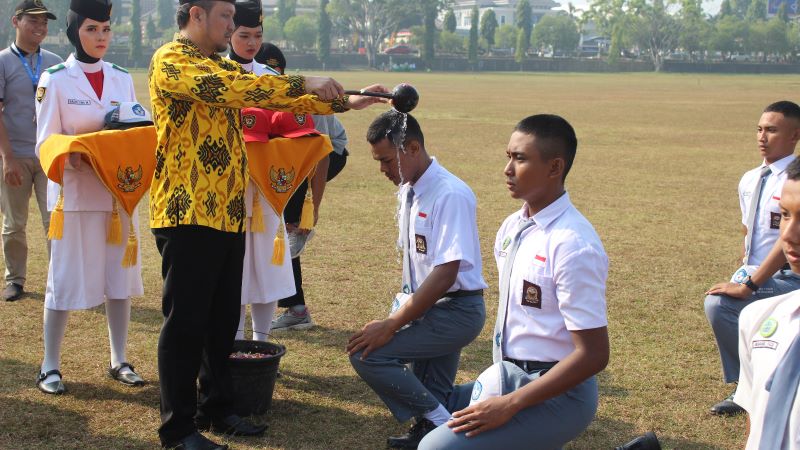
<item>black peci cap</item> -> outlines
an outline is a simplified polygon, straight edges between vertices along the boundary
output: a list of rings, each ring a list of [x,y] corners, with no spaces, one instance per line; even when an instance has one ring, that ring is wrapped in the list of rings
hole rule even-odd
[[[276,70],[283,75],[286,68],[286,59],[282,51],[278,47],[271,43],[264,43],[255,58],[257,62],[264,64]]]
[[[236,10],[234,20],[235,27],[243,26],[250,28],[255,28],[262,25],[263,17],[262,5],[261,0],[236,0],[235,6]]]
[[[91,19],[100,22],[105,22],[110,21],[112,6],[111,0],[70,0],[70,10],[83,17]]]

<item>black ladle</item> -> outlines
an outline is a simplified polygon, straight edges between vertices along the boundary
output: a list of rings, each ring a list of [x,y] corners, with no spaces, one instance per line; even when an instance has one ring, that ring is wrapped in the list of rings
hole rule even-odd
[[[413,110],[417,105],[419,101],[419,95],[416,89],[412,86],[405,83],[401,83],[395,87],[391,93],[384,93],[365,91],[346,90],[344,94],[351,95],[359,95],[384,98],[390,99],[393,106],[398,112],[407,113]]]

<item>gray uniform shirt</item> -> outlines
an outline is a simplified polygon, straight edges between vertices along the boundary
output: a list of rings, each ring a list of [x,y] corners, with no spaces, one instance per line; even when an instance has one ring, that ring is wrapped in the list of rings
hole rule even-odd
[[[9,47],[0,51],[0,99],[3,103],[3,122],[8,134],[14,156],[22,158],[35,158],[36,131],[35,116],[35,99],[36,93],[31,78],[17,55]],[[52,66],[64,62],[59,56],[41,48],[42,62],[41,72]],[[38,54],[34,53],[25,56],[31,69],[35,74]]]
[[[342,155],[348,143],[348,140],[345,129],[339,120],[333,115],[313,115],[315,129],[329,136],[335,153]]]

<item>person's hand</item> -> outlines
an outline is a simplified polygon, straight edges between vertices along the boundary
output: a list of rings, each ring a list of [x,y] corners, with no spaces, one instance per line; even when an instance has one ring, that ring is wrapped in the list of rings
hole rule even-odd
[[[709,288],[705,295],[724,295],[739,299],[746,299],[754,292],[744,284],[729,282],[725,282],[721,283],[718,283]]]
[[[387,103],[391,100],[385,98],[356,95],[350,95],[347,103],[345,106],[350,109],[357,110],[363,109],[378,103]],[[365,91],[383,93],[392,93],[387,88],[379,84],[375,84],[362,89],[360,90],[363,92]]]
[[[511,406],[506,396],[489,398],[459,411],[453,413],[453,418],[446,424],[456,433],[466,432],[466,437],[472,437],[484,432],[500,427],[510,421],[517,411]]]
[[[3,158],[3,181],[8,185],[14,187],[21,186],[22,182],[21,172],[21,168],[19,164],[13,156],[8,156],[10,157]]]
[[[329,77],[325,77],[307,76],[305,80],[306,93],[317,95],[321,101],[331,101],[344,95],[344,88],[336,81]]]
[[[80,169],[82,164],[82,158],[80,153],[69,153],[69,163],[72,168],[76,170]]]
[[[350,337],[346,349],[347,353],[351,356],[359,351],[363,350],[361,359],[366,358],[372,351],[376,350],[385,345],[391,340],[395,332],[395,330],[387,320],[373,321],[366,324],[361,330]]]

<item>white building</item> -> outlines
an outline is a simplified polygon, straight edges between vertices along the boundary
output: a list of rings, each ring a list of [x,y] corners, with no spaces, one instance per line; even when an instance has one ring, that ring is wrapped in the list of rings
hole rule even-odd
[[[493,9],[499,25],[509,24],[510,25],[515,25],[515,17],[518,0],[455,0],[452,5],[452,9],[456,18],[457,28],[457,32],[468,32],[471,26],[471,17],[473,7],[477,5],[480,17],[487,9]],[[553,0],[528,0],[531,6],[533,23],[537,23],[545,14],[552,14],[554,8],[560,7],[560,3]],[[444,11],[439,19],[443,20]]]

